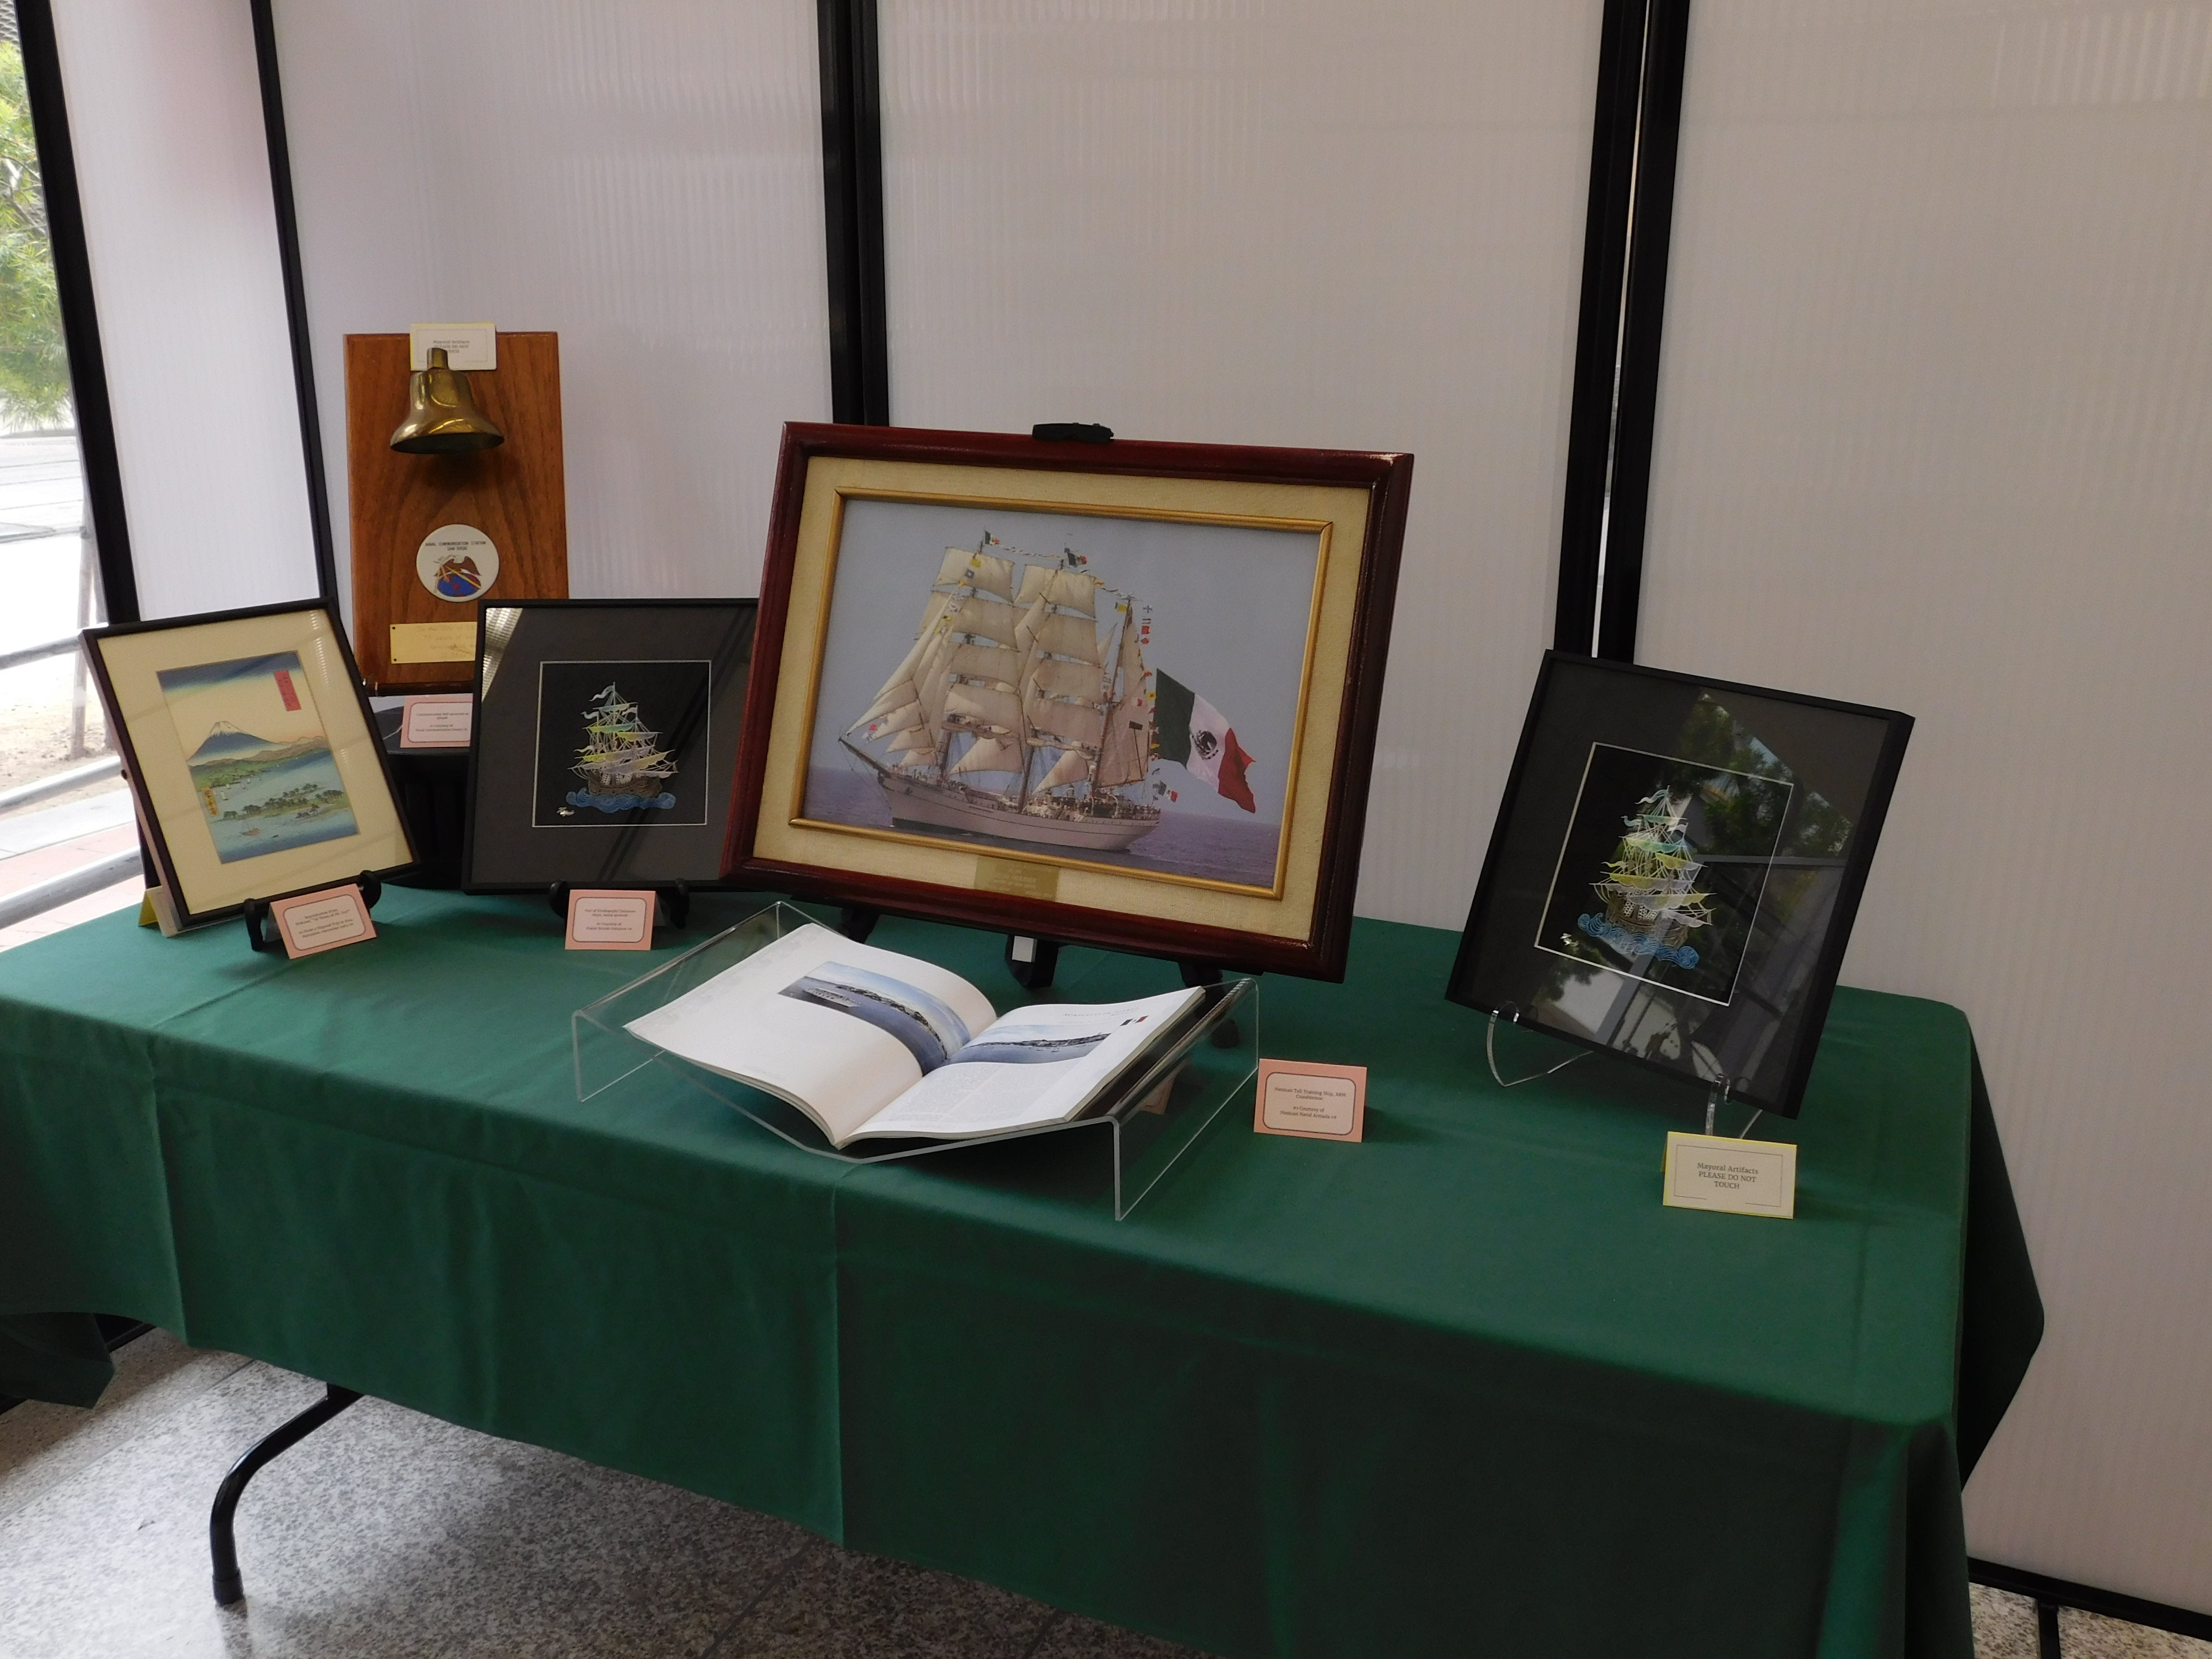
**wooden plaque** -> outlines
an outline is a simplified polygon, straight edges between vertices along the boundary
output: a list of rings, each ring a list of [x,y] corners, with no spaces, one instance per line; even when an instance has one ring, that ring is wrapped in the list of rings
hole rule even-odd
[[[568,596],[564,480],[557,336],[551,332],[502,332],[498,337],[498,370],[470,372],[471,392],[477,404],[507,434],[502,446],[470,455],[420,456],[393,452],[388,440],[408,410],[410,337],[404,333],[347,336],[345,344],[352,544],[353,640],[361,670],[372,690],[470,690],[474,680],[473,630],[480,599],[556,599]],[[471,526],[489,538],[499,558],[496,574],[477,598],[457,601],[436,595],[418,576],[416,556],[426,536],[453,524]],[[393,661],[392,627],[465,623],[445,635],[455,655],[445,661]]]

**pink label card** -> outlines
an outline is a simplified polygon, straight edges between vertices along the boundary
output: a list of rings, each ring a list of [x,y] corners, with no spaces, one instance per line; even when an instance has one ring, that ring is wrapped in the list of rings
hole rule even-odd
[[[657,896],[651,890],[579,889],[568,893],[566,947],[572,950],[650,950]]]
[[[1255,1133],[1352,1142],[1363,1139],[1364,1098],[1367,1067],[1262,1059],[1259,1062]]]
[[[271,902],[270,911],[289,957],[297,958],[362,942],[376,937],[368,908],[358,884],[349,884]]]
[[[417,695],[404,698],[398,743],[401,749],[465,748],[471,743],[474,699],[470,695]]]

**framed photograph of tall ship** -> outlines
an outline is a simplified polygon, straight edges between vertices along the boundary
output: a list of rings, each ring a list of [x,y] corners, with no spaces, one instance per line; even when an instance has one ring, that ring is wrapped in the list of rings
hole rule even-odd
[[[1139,442],[1059,442],[1009,435],[794,424],[785,431],[726,869],[749,884],[1210,965],[1341,977],[1413,460],[1408,455]]]
[[[1704,1085],[1748,1106],[1796,1115],[1913,722],[1901,713],[1552,652],[1545,659],[1448,990],[1449,999]]]
[[[477,708],[472,728],[464,885],[471,891],[543,890],[556,883],[604,888],[718,881],[750,662],[756,600],[726,599],[534,600],[484,606],[477,672]]]
[[[368,872],[388,875],[416,862],[373,717],[337,613],[326,602],[270,607],[86,630],[86,653],[122,758],[158,879],[157,910],[167,932],[236,915],[246,899],[288,894]]]

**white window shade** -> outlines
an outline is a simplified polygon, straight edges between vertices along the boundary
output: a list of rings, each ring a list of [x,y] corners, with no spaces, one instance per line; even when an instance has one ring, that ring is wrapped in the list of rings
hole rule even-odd
[[[1968,1491],[1969,1544],[1978,1556],[2188,1607],[2212,1608],[2212,1454],[2203,1380],[2212,1370],[2212,1229],[2203,1196],[2212,1152],[2203,1053],[2202,845],[2212,805],[2203,761],[2212,659],[2212,6],[1884,0],[1699,0],[1692,17],[1639,649],[1654,664],[1906,708],[1920,720],[1844,972],[1846,981],[1956,1002],[1973,1018],[2050,1320],[2042,1352]]]
[[[141,611],[149,618],[311,598],[318,587],[298,414],[249,9],[233,0],[56,0],[53,13]]]
[[[582,596],[740,594],[756,591],[781,422],[827,417],[829,366],[815,9],[805,0],[652,0],[615,7],[573,0],[276,0],[275,18],[342,589],[350,601],[343,337],[404,331],[413,322],[489,320],[501,329],[560,334],[571,592]]]
[[[1362,913],[1455,927],[1463,920],[1552,616],[1601,4],[1596,0],[1395,0],[1361,6],[945,0],[904,0],[880,9],[891,414],[899,424],[1024,432],[1038,421],[1101,421],[1125,437],[1413,451],[1417,463],[1364,862]]]

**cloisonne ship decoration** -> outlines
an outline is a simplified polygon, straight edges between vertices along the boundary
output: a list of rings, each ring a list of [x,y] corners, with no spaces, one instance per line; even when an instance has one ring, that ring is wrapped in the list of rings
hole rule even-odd
[[[568,793],[561,816],[573,816],[577,810],[594,809],[608,813],[643,809],[673,810],[676,796],[658,786],[678,772],[670,751],[659,748],[660,733],[643,726],[637,703],[622,698],[616,685],[609,684],[583,712],[587,741],[570,769],[584,781],[585,787]]]
[[[1159,827],[1167,785],[1148,779],[1154,754],[1181,759],[1182,732],[1156,745],[1154,697],[1143,656],[1151,623],[1132,597],[1091,574],[1085,556],[1066,549],[1056,562],[1033,562],[988,533],[974,550],[946,548],[913,647],[839,742],[869,769],[887,795],[893,823],[902,827],[948,829],[1062,849],[1121,852]],[[1212,707],[1198,699],[1187,766],[1246,811],[1255,810],[1242,769],[1251,762]],[[856,738],[889,743],[889,763],[869,753]],[[1100,596],[1111,606],[1101,637]]]
[[[1594,890],[1606,902],[1605,915],[1583,915],[1577,923],[1583,932],[1632,958],[1655,957],[1693,970],[1700,959],[1696,948],[1686,942],[1692,931],[1711,924],[1710,896],[1695,886],[1704,866],[1692,854],[1683,824],[1691,800],[1675,798],[1662,786],[1643,799],[1624,824],[1628,830]]]

